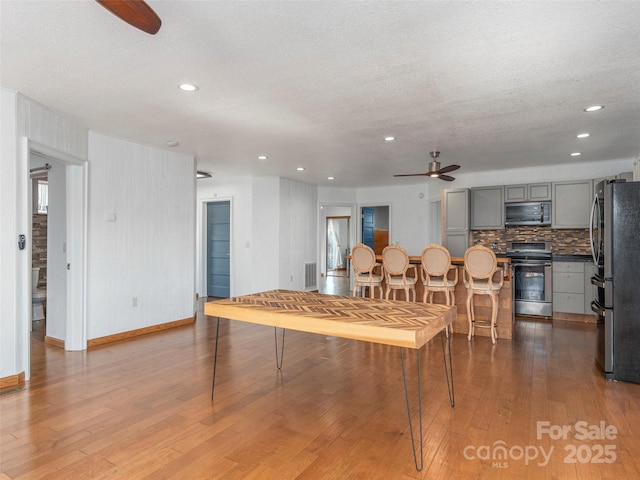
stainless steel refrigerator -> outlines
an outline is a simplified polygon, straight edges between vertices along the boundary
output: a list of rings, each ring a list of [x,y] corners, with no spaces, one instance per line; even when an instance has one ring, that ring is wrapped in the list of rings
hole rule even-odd
[[[597,185],[591,213],[591,226],[590,230],[592,253],[599,272],[592,278],[592,283],[598,287],[596,297],[591,305],[593,311],[598,314],[598,333],[597,362],[604,371],[606,378],[629,382],[640,383],[640,182],[609,181],[605,180]]]

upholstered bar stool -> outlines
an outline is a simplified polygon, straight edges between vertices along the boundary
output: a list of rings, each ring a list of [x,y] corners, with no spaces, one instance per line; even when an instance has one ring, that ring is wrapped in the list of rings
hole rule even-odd
[[[497,260],[493,251],[488,248],[481,245],[476,245],[466,250],[464,257],[464,283],[467,290],[467,299],[466,304],[469,326],[468,341],[474,334],[474,329],[476,326],[482,328],[490,328],[492,343],[495,344],[496,334],[496,325],[499,302],[499,294],[504,281],[501,270],[497,269]],[[486,295],[491,298],[492,312],[489,320],[476,320],[473,302],[473,296],[477,294]],[[493,277],[498,270],[500,273],[499,280],[495,281]]]
[[[374,298],[374,290],[377,286],[379,290],[379,295],[381,299],[383,295],[382,284],[382,280],[383,276],[382,271],[379,275],[374,273],[374,269],[378,267],[382,268],[382,264],[376,263],[376,257],[374,251],[367,245],[361,243],[354,246],[351,254],[352,258],[351,262],[354,270],[354,286],[352,296],[356,296],[358,287],[361,287],[362,296],[364,296],[365,287],[369,287],[369,297]]]
[[[421,278],[423,285],[423,303],[433,303],[434,292],[443,292],[445,296],[446,305],[451,305],[455,304],[455,288],[458,281],[458,268],[451,265],[451,257],[449,251],[443,246],[437,244],[433,244],[424,248],[421,255]],[[453,279],[449,274],[450,270],[454,272]]]
[[[393,290],[393,299],[396,300],[396,291],[400,289],[405,290],[405,300],[411,302],[409,292],[413,292],[413,300],[415,303],[416,297],[416,292],[415,287],[417,280],[417,271],[415,265],[410,265],[410,260],[408,254],[402,247],[395,245],[389,245],[383,249],[382,256],[386,287],[385,290],[385,298],[388,299],[390,291]],[[413,269],[414,273],[413,277],[405,275],[409,269]]]
[[[455,288],[458,282],[458,268],[451,265],[451,257],[449,251],[443,246],[436,244],[431,244],[423,249],[421,256],[421,278],[423,286],[423,303],[433,303],[434,294],[438,292],[443,292],[445,297],[445,302],[447,306],[455,304]],[[446,330],[447,337],[452,326],[448,326]],[[449,275],[452,270],[454,275]]]

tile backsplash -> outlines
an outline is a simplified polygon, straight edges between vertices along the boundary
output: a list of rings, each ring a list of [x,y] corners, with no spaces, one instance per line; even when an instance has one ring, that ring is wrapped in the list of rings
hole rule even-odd
[[[496,252],[503,255],[506,250],[506,243],[509,241],[547,241],[552,243],[552,252],[555,254],[563,254],[586,255],[590,255],[589,229],[553,229],[549,226],[545,226],[527,227],[523,226],[521,227],[513,227],[497,230],[476,230],[472,231],[472,244],[482,244],[491,248],[494,243],[497,244]]]

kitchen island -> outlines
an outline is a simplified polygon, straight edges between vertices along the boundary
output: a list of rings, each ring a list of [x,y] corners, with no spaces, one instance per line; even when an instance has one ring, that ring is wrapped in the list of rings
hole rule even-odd
[[[503,257],[497,257],[498,267],[502,269],[504,283],[499,296],[499,306],[496,326],[497,338],[502,339],[512,339],[514,324],[514,297],[510,263],[510,259]],[[457,315],[452,325],[453,333],[468,334],[469,328],[466,307],[467,292],[463,281],[464,259],[460,257],[451,257],[452,264],[458,268],[458,281],[455,291],[455,304],[457,308]],[[490,319],[491,313],[491,301],[489,296],[483,295],[474,295],[474,308],[477,319]],[[416,285],[416,299],[421,302],[423,297],[423,286],[420,277],[420,270],[421,256],[410,256],[410,263],[416,266],[418,278]],[[475,336],[486,337],[490,338],[491,334],[488,328],[475,327]],[[445,304],[444,293],[434,293],[434,303]],[[405,300],[403,291],[398,289],[396,299]],[[376,258],[378,263],[382,264],[382,258],[379,254]],[[408,275],[413,275],[413,269],[409,268]],[[383,279],[383,292],[386,284]],[[496,271],[496,278],[499,273]]]

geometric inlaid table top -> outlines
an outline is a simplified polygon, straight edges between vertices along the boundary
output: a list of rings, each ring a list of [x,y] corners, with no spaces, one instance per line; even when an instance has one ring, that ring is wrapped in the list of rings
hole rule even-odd
[[[205,315],[295,330],[410,348],[419,349],[444,328],[452,323],[456,316],[456,307],[434,304],[321,294],[316,292],[306,292],[283,290],[273,290],[265,292],[219,300],[205,303],[204,310]]]

